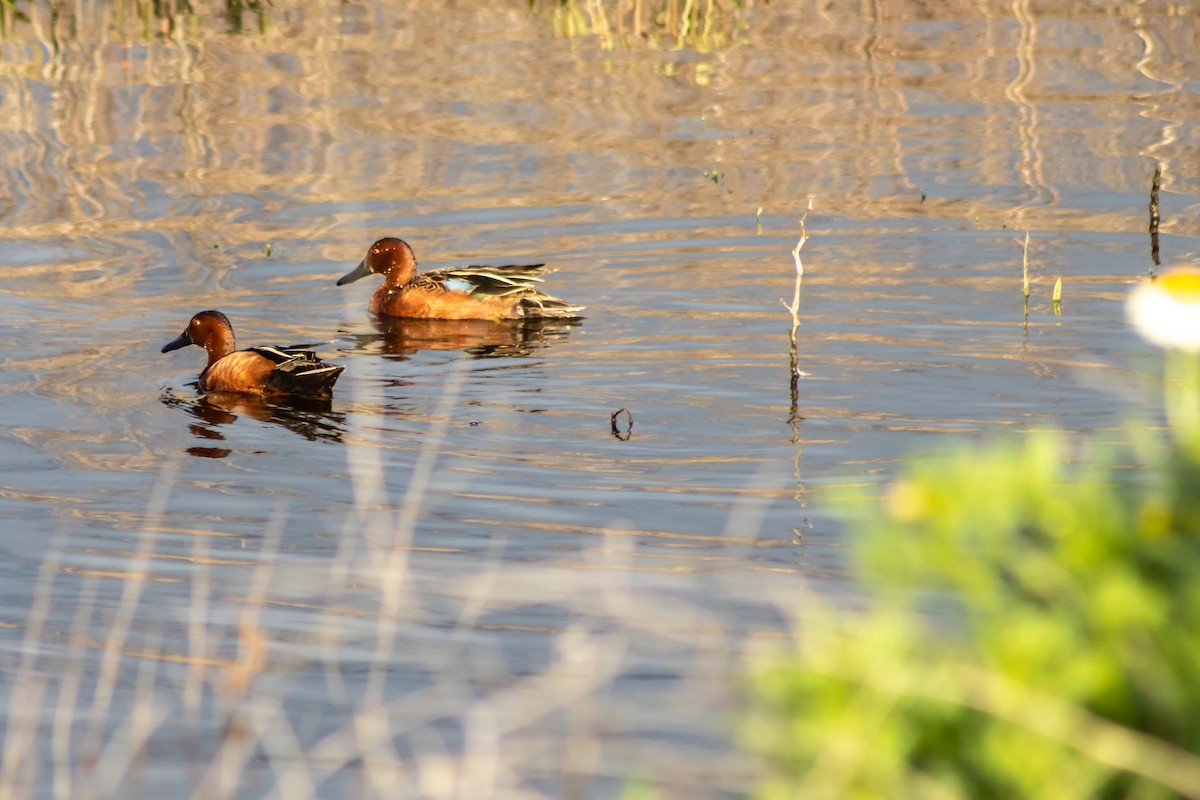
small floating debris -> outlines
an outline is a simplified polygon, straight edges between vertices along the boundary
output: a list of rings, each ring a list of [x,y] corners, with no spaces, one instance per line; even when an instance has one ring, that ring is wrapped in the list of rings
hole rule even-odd
[[[611,429],[613,436],[622,441],[628,441],[631,435],[633,423],[632,416],[627,408],[622,407],[612,413],[610,420],[611,425]],[[623,413],[625,424],[623,431],[621,427],[621,416]]]

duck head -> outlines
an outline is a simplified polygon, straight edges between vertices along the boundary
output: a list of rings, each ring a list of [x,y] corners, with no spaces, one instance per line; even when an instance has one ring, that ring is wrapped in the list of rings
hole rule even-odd
[[[390,286],[398,286],[408,282],[415,276],[417,268],[416,259],[410,246],[403,240],[393,237],[385,237],[375,242],[369,249],[367,254],[355,269],[340,278],[337,282],[338,286],[351,283],[371,274],[382,274],[386,276],[385,283]]]
[[[197,345],[209,352],[210,362],[233,352],[235,348],[232,325],[224,314],[215,310],[207,310],[196,313],[191,319],[184,331],[175,339],[163,346],[161,352],[165,353],[191,345]]]

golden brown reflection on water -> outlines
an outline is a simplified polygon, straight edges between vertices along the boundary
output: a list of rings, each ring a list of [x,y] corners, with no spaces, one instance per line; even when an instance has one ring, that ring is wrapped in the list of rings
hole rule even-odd
[[[0,794],[82,796],[215,796],[264,785],[290,796],[618,796],[639,776],[667,796],[743,796],[755,776],[727,732],[748,654],[822,602],[857,603],[840,549],[850,535],[834,524],[820,489],[848,480],[875,485],[938,433],[982,434],[1056,423],[1078,433],[1110,429],[1140,388],[1120,310],[1127,287],[1149,270],[1146,206],[1151,173],[1162,168],[1162,246],[1167,260],[1200,252],[1197,18],[1186,5],[962,2],[677,4],[663,17],[644,3],[222,3],[162,4],[85,2],[0,4],[0,319],[5,446],[0,457],[0,517],[5,519],[0,649],[10,663],[6,747],[26,746],[22,769],[0,770]],[[554,294],[589,308],[581,324],[393,322],[365,314],[369,284],[333,285],[381,234],[407,237],[423,265],[547,261]],[[347,368],[328,407],[195,395],[200,358],[171,360],[157,350],[194,311],[215,306],[231,315],[241,345],[308,343]],[[798,218],[811,195],[793,417],[787,334]],[[1032,294],[1027,315],[1020,296],[1022,240],[1031,231]],[[634,421],[626,437],[612,435],[618,408]],[[1063,277],[1062,316],[1051,312],[1050,290]]]
[[[182,17],[171,38],[148,36],[131,3],[85,5],[50,16],[41,4],[30,7],[31,23],[12,25],[5,62],[7,131],[38,139],[42,157],[20,166],[28,179],[7,222],[28,235],[65,233],[102,219],[105,231],[152,230],[162,235],[212,231],[216,240],[264,244],[261,227],[241,213],[245,202],[268,213],[296,194],[311,203],[419,201],[435,211],[438,199],[487,200],[490,207],[524,202],[520,189],[536,186],[541,207],[594,202],[597,196],[640,218],[704,209],[785,211],[810,191],[836,216],[999,216],[1011,227],[1046,228],[1040,215],[1054,212],[1065,186],[1087,175],[1121,187],[1147,186],[1148,171],[1111,157],[1114,127],[1134,124],[1124,109],[1109,109],[1108,86],[1132,93],[1145,121],[1129,130],[1145,155],[1163,163],[1168,191],[1183,157],[1171,134],[1190,118],[1170,97],[1189,75],[1191,21],[1185,16],[1093,12],[1089,17],[1068,3],[1033,14],[1025,4],[955,4],[932,10],[917,2],[870,9],[755,6],[728,14],[748,25],[744,41],[712,53],[631,50],[598,54],[583,36],[568,49],[546,38],[545,19],[516,6],[445,11],[439,3],[404,9],[297,3],[271,13],[261,33],[226,36],[216,4],[198,5],[199,15]],[[1089,81],[1072,101],[1103,124],[1071,128],[1040,106],[1065,90],[1069,47],[1041,41],[1070,31],[1098,38],[1079,67]],[[271,237],[320,238],[325,248],[359,244],[356,239],[325,240],[346,221],[307,217],[295,226],[272,225]],[[639,183],[677,179],[686,168],[689,183],[702,170],[718,172],[716,186],[695,182],[693,193],[630,191]],[[137,180],[147,161],[180,176],[178,183]],[[961,182],[981,190],[948,203],[939,186]],[[1050,159],[1045,155],[1068,144],[1096,158]],[[197,258],[225,260],[196,241]],[[56,102],[48,109],[36,99],[52,86]],[[812,166],[801,173],[785,166],[800,161]]]

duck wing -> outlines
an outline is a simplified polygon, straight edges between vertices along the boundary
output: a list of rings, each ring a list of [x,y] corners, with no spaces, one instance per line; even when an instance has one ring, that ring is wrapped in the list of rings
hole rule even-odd
[[[477,297],[500,297],[538,291],[537,284],[544,280],[541,276],[545,264],[530,264],[526,265],[476,265],[432,271],[420,274],[416,280],[423,280],[445,290]]]
[[[272,362],[275,366],[264,378],[265,387],[276,393],[323,397],[328,395],[344,367],[323,362],[316,355],[314,351],[301,348],[289,347],[261,346],[247,349]]]

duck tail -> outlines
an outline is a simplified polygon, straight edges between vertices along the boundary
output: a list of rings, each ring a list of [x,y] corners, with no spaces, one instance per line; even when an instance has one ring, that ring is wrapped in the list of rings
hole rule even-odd
[[[307,367],[299,367],[293,370],[289,379],[290,393],[303,396],[323,398],[331,396],[333,387],[345,368],[340,366],[317,361],[314,365]]]
[[[289,348],[263,348],[254,348],[254,350],[276,362],[276,366],[266,377],[267,388],[281,394],[320,398],[326,398],[331,395],[333,386],[345,368],[321,361],[312,351]]]
[[[580,313],[585,307],[572,305],[558,298],[539,292],[532,292],[522,296],[518,306],[524,318],[563,319],[576,319],[581,317]]]

